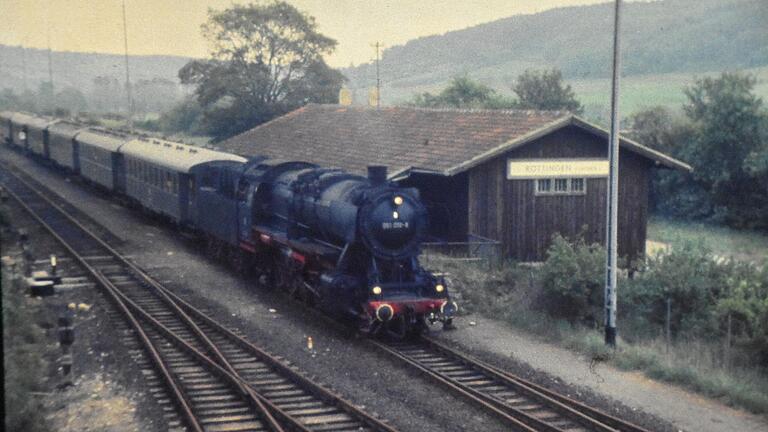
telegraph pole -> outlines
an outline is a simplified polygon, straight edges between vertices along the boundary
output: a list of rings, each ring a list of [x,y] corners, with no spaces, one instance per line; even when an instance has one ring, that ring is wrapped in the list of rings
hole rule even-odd
[[[47,40],[48,50],[47,54],[48,62],[48,70],[49,80],[51,91],[51,97],[54,98],[55,96],[53,77],[52,62],[52,54],[50,34],[50,19],[47,28]],[[54,103],[52,99],[52,103]]]
[[[27,65],[26,62],[26,49],[22,44],[21,48],[22,54],[21,58],[22,60],[23,87],[25,93],[28,89]]]
[[[606,259],[605,304],[605,343],[612,347],[616,347],[617,328],[616,324],[617,294],[617,242],[619,160],[619,136],[620,126],[618,101],[619,100],[620,64],[620,20],[621,0],[615,0],[614,23],[613,60],[611,106],[611,120],[609,146],[609,180],[607,212]]]
[[[133,120],[134,102],[132,97],[132,93],[129,69],[128,41],[127,34],[127,26],[126,13],[125,0],[122,0],[122,14],[124,30],[124,43],[125,59],[126,81],[126,86],[128,110],[128,126],[129,130],[133,131]]]
[[[377,41],[375,44],[376,52],[376,87],[377,97],[376,104],[378,110],[380,107],[381,93],[380,88],[381,88],[379,60],[380,56],[379,53],[381,44]]]

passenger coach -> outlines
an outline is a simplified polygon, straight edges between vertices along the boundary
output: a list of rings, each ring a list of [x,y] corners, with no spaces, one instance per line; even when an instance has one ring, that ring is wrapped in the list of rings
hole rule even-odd
[[[206,182],[204,166],[228,161],[241,164],[245,163],[246,159],[235,155],[153,138],[138,138],[125,143],[120,149],[125,175],[125,194],[138,202],[151,211],[168,216],[176,223],[195,225],[197,220],[197,189]]]
[[[81,124],[63,120],[53,124],[48,127],[48,146],[50,159],[58,165],[78,174],[80,173],[79,154],[79,144],[76,140],[77,135],[87,128]]]
[[[11,118],[14,112],[6,111],[2,111],[0,114],[0,144],[9,145],[11,144]]]
[[[123,178],[119,174],[119,168],[120,156],[118,152],[121,146],[135,137],[130,135],[97,128],[89,128],[76,135],[79,157],[79,167],[81,176],[110,190],[122,193],[125,189]]]
[[[11,144],[41,156],[44,155],[43,136],[43,130],[51,120],[23,113],[15,113],[11,116],[10,127]]]

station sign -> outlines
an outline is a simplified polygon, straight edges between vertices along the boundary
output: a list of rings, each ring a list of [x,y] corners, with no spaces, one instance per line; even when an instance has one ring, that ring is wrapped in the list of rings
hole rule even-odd
[[[578,177],[582,178],[593,177],[607,177],[609,173],[609,163],[607,159],[549,159],[523,160],[509,159],[507,166],[507,179],[535,179],[539,178]]]

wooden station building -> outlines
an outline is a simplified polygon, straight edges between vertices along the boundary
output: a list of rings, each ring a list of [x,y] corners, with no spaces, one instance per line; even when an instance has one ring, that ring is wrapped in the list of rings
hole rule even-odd
[[[430,211],[430,235],[442,240],[463,241],[479,237],[501,241],[504,256],[521,261],[542,261],[554,233],[572,237],[583,234],[588,242],[605,242],[608,132],[570,113],[550,111],[427,109],[403,107],[380,108],[311,104],[222,142],[220,148],[246,157],[260,155],[287,160],[303,160],[364,175],[369,164],[389,166],[389,177],[403,185],[418,188]],[[620,158],[618,243],[620,256],[637,257],[644,255],[651,169],[655,167],[691,171],[689,165],[623,137],[620,142]]]

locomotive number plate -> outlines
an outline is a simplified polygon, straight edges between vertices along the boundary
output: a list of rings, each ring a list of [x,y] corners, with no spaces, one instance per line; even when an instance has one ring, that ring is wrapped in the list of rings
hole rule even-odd
[[[386,230],[395,229],[405,229],[409,228],[409,222],[395,221],[397,222],[383,222],[382,225],[382,229]]]

